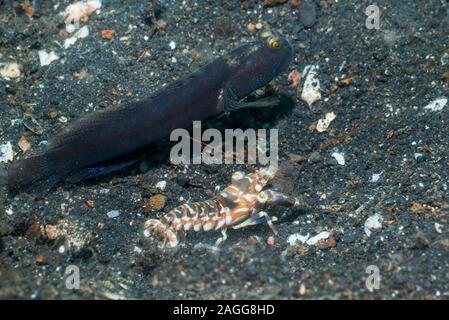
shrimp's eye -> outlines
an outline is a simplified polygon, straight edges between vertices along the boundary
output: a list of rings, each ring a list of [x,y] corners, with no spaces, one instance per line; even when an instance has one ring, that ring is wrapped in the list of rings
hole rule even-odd
[[[281,47],[281,43],[280,39],[276,38],[272,38],[268,40],[268,46],[269,44],[270,48],[275,49],[279,49]]]

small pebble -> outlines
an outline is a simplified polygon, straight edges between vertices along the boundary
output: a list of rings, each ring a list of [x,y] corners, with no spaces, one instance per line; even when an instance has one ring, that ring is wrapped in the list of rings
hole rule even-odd
[[[50,64],[54,61],[59,59],[59,56],[56,55],[54,51],[52,51],[49,53],[48,53],[44,50],[39,50],[38,53],[39,58],[41,66],[46,66]]]
[[[162,191],[164,191],[166,187],[167,183],[166,181],[160,181],[154,186],[157,188],[161,190]]]
[[[315,24],[316,18],[316,11],[315,4],[307,2],[306,2],[300,7],[299,12],[299,18],[300,20],[306,28],[310,28]]]
[[[180,173],[178,173],[176,177],[176,183],[181,186],[183,187],[187,187],[189,185],[190,181],[189,177],[187,175]]]
[[[336,115],[332,112],[326,114],[324,119],[319,119],[319,120],[316,127],[317,131],[321,133],[326,131],[331,123],[336,117]]]
[[[336,160],[338,164],[344,166],[345,164],[345,158],[343,153],[334,152],[333,154],[332,152],[332,157]]]
[[[57,239],[60,235],[60,233],[57,226],[55,225],[45,225],[41,230],[43,231],[41,232],[43,236],[51,240],[53,240]]]
[[[364,230],[366,234],[369,238],[370,234],[371,236],[372,230],[377,230],[382,228],[382,224],[383,218],[380,214],[376,213],[368,218],[365,222],[364,226]]]
[[[429,241],[425,235],[422,231],[418,231],[416,235],[416,237],[417,247],[422,250],[426,249],[429,245]]]
[[[437,233],[441,234],[442,232],[443,225],[439,224],[440,223],[435,223],[434,226]]]
[[[305,287],[304,283],[301,283],[299,290],[299,293],[302,295],[306,294],[306,285]]]
[[[115,34],[116,33],[115,30],[111,29],[102,29],[104,30],[100,30],[100,34],[103,39],[107,40],[111,40]]]
[[[334,237],[330,237],[328,240],[328,246],[329,248],[333,248],[336,247],[336,243],[337,243],[335,238]]]
[[[54,111],[50,111],[52,112],[49,112],[48,117],[51,119],[55,119],[57,117],[58,113],[59,112]]]
[[[296,70],[294,70],[290,72],[288,76],[288,80],[292,82],[288,85],[289,88],[293,88],[298,86],[300,84],[301,80],[301,73],[300,73]]]
[[[59,122],[65,124],[69,121],[68,120],[67,117],[63,116],[62,115],[59,119]]]
[[[23,153],[27,152],[31,147],[31,145],[24,136],[21,136],[21,137],[18,142],[18,145],[20,149],[21,149]]]
[[[247,28],[248,31],[254,31],[256,27],[257,26],[253,23],[248,23]]]
[[[449,71],[447,71],[441,76],[441,80],[446,81],[444,82],[449,83]]]
[[[119,210],[111,210],[113,211],[109,211],[107,214],[108,217],[111,218],[115,218],[119,216],[121,214]]]
[[[42,227],[39,224],[33,223],[28,228],[26,232],[26,235],[31,238],[36,238],[41,236],[42,235],[44,236],[43,232],[41,230]],[[2,235],[6,233],[1,234],[3,233],[0,230],[0,235]]]
[[[20,69],[18,64],[14,62],[15,63],[8,63],[0,69],[0,76],[6,78],[16,78],[20,77],[21,74]]]
[[[381,173],[377,173],[373,174],[371,178],[371,182],[375,183],[376,182],[380,179]]]
[[[162,29],[166,27],[167,26],[167,22],[165,20],[161,19],[160,19],[156,21],[156,24]],[[197,21],[197,18],[194,18],[194,23],[198,22]]]
[[[429,110],[435,112],[442,111],[446,104],[447,104],[448,100],[446,97],[441,97],[436,99],[424,107],[425,110]]]
[[[43,265],[47,264],[47,261],[44,255],[40,254],[38,256],[37,254],[35,261],[37,265]]]
[[[167,198],[164,195],[158,194],[151,197],[147,200],[143,202],[141,206],[142,210],[146,213],[148,213],[152,211],[159,211],[163,209],[165,207]]]
[[[298,8],[298,7],[300,4],[300,0],[291,0],[291,8],[294,8],[292,9]]]
[[[95,204],[95,201],[93,200],[86,200],[86,204],[89,208],[93,208]]]

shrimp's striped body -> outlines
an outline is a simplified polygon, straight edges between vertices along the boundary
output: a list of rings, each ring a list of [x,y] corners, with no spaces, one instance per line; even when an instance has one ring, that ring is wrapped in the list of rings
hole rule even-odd
[[[273,166],[247,175],[240,172],[233,173],[232,184],[223,190],[220,194],[213,198],[205,201],[183,204],[170,211],[159,220],[151,219],[144,223],[144,237],[155,235],[164,241],[166,247],[175,247],[178,243],[177,233],[188,231],[200,231],[221,230],[223,236],[217,240],[217,245],[226,240],[226,229],[231,228],[239,228],[260,223],[266,221],[276,234],[272,222],[276,218],[271,218],[261,209],[266,204],[298,206],[299,202],[296,198],[284,195],[278,192],[270,190],[263,190],[269,180],[273,178],[276,170]]]

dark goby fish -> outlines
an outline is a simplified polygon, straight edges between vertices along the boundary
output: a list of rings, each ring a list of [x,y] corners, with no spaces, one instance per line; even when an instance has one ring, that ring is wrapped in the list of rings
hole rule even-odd
[[[244,45],[227,53],[189,75],[139,101],[92,113],[75,122],[54,138],[45,153],[20,161],[8,170],[7,185],[10,192],[29,191],[39,194],[46,193],[53,188],[55,184],[62,180],[77,181],[118,170],[132,163],[130,155],[151,145],[170,135],[171,131],[178,128],[191,128],[193,120],[205,120],[236,109],[253,105],[240,101],[252,92],[268,84],[271,80],[288,67],[293,55],[293,49],[287,40],[282,38],[272,38],[265,41],[261,40]]]

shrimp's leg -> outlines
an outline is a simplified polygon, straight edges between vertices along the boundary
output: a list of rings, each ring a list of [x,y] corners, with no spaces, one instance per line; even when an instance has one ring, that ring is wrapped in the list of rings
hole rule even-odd
[[[278,235],[278,232],[273,223],[273,222],[277,221],[277,217],[271,217],[264,211],[259,212],[259,214],[262,218],[265,218],[268,225],[272,231],[275,235]]]
[[[222,243],[227,239],[227,232],[226,234],[227,229],[221,229],[222,237],[221,236],[218,240],[217,238],[215,245],[218,246]]]

